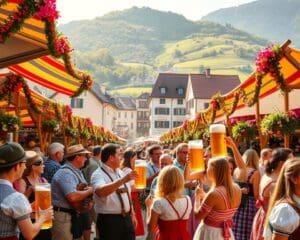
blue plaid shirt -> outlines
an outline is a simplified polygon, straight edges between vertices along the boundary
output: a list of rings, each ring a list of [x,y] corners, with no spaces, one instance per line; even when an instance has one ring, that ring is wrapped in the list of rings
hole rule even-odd
[[[51,183],[52,179],[54,175],[57,171],[58,170],[62,167],[61,166],[58,162],[54,160],[49,157],[44,163],[45,166],[44,170],[43,177],[46,178],[49,183]]]

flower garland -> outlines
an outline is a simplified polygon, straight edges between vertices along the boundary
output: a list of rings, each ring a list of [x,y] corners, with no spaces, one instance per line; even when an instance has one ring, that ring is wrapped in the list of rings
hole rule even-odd
[[[17,117],[13,116],[9,114],[6,114],[0,111],[0,131],[3,132],[14,132],[18,130],[21,126],[21,120]]]
[[[63,59],[67,72],[72,76],[80,80],[81,80],[81,85],[77,91],[72,95],[75,97],[81,94],[85,90],[91,89],[92,82],[91,77],[87,74],[76,71],[73,67],[71,61],[70,53],[73,49],[71,48],[68,40],[60,34],[56,32],[56,21],[59,16],[58,12],[56,9],[56,0],[24,0],[19,4],[16,12],[9,16],[9,17],[0,28],[0,43],[4,43],[11,35],[11,33],[15,33],[19,31],[22,27],[26,19],[32,16],[39,20],[45,22],[45,33],[48,41],[47,41],[49,50],[52,56]],[[3,0],[3,4],[7,3]]]
[[[6,80],[2,89],[0,89],[0,99],[2,99],[7,96],[8,98],[8,102],[11,103],[12,93],[18,93],[22,88],[25,95],[27,102],[32,110],[37,113],[41,113],[37,106],[32,99],[30,90],[26,82],[21,76],[12,73],[8,73],[10,74],[6,75]]]
[[[283,92],[286,88],[283,75],[280,70],[281,70],[280,63],[280,58],[281,60],[283,54],[281,49],[280,46],[276,45],[272,45],[265,48],[263,51],[259,52],[255,62],[257,71],[257,78],[261,78],[267,74],[270,74],[272,78],[276,81],[277,87],[279,89]]]

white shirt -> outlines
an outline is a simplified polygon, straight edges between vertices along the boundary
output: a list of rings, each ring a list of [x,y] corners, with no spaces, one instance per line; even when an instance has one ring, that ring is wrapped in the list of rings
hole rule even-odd
[[[109,195],[105,197],[98,197],[95,193],[95,191],[97,188],[112,182],[110,178],[103,171],[101,168],[98,168],[92,175],[91,179],[91,183],[94,190],[94,193],[95,206],[94,206],[96,213],[107,214],[120,214],[122,213],[122,209],[120,200],[116,192],[114,192]],[[114,181],[125,176],[124,172],[122,170],[118,169],[115,171],[105,164],[103,162],[102,166],[105,170],[111,177]],[[125,192],[126,193],[121,193],[121,197],[122,197],[125,209],[125,213],[130,211],[130,205],[127,193]],[[130,197],[130,184],[126,183],[126,185],[129,191],[128,193]],[[122,185],[118,188],[124,188],[124,185]]]
[[[271,225],[273,228],[273,232],[278,234],[287,236],[294,232],[297,228],[299,226],[300,218],[298,213],[287,203],[279,203],[278,205],[274,206],[271,212],[269,217],[269,221]],[[264,231],[264,239],[269,240],[273,239],[272,238],[272,232],[270,228],[271,227],[266,227]],[[293,198],[297,204],[298,207],[300,207],[300,198],[293,194]]]
[[[178,216],[175,211],[171,206],[168,201],[164,198],[159,198],[154,200],[152,208],[156,213],[160,215],[159,218],[163,220],[177,220]],[[188,219],[192,210],[192,205],[189,196],[186,196],[181,198],[174,200],[176,201],[171,203],[177,211],[180,217],[184,216],[183,217],[182,219]]]

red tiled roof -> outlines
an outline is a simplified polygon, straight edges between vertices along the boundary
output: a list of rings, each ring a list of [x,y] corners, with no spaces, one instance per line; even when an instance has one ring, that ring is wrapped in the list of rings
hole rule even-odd
[[[199,99],[209,99],[215,94],[219,91],[222,95],[229,92],[235,88],[240,84],[240,80],[238,76],[239,75],[215,75],[211,74],[208,76],[205,74],[190,74],[191,78],[192,89],[193,89],[194,98]]]

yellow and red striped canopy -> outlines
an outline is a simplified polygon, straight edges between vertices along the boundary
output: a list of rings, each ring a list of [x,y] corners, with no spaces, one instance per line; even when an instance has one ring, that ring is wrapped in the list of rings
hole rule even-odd
[[[25,20],[25,22],[17,33],[13,33],[4,44],[0,44],[0,68],[7,68],[13,72],[20,75],[25,78],[57,92],[70,96],[74,94],[82,84],[81,73],[75,69],[76,75],[72,75],[67,72],[64,63],[49,55],[48,40],[45,31],[45,22],[38,20],[32,17]],[[9,18],[9,16],[18,10],[18,4],[23,1],[19,0],[10,0],[5,4],[0,6],[0,28]]]
[[[18,64],[14,65],[8,67],[8,69],[20,75],[29,80],[60,93],[70,96],[72,96],[81,85],[80,80],[68,74],[63,63],[57,60],[50,56],[43,57],[32,60]]]

